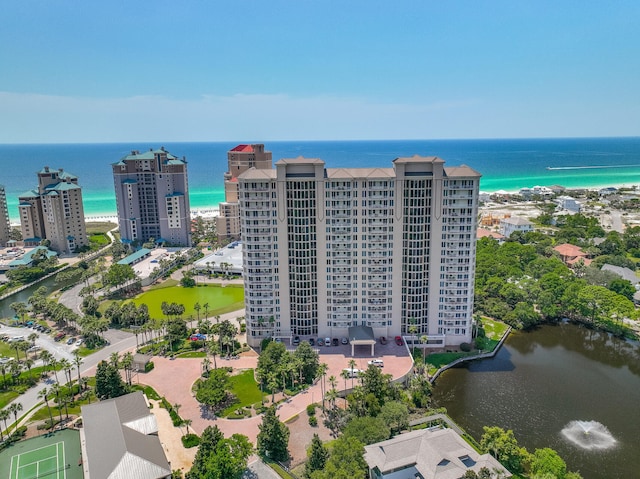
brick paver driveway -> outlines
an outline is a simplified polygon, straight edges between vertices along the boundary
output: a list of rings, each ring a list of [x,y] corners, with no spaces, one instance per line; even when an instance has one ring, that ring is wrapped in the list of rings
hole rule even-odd
[[[211,417],[202,409],[191,392],[192,385],[200,377],[201,371],[202,359],[181,358],[173,360],[160,357],[153,357],[155,368],[149,373],[139,375],[139,381],[152,387],[172,404],[180,404],[179,415],[192,420],[192,427],[199,435],[209,425],[216,425],[227,437],[235,433],[245,434],[254,444],[259,431],[258,426],[262,420],[261,416],[238,420],[233,420]],[[402,377],[412,368],[412,362],[406,348],[390,344],[382,346],[377,344],[375,357],[384,361],[383,372],[395,378]],[[321,363],[328,363],[327,379],[332,375],[337,378],[337,390],[344,390],[345,382],[340,376],[341,371],[347,367],[350,359],[351,347],[347,345],[319,348]],[[319,381],[305,392],[290,399],[278,407],[280,420],[285,421],[304,410],[310,403],[322,401]],[[237,359],[226,359],[216,358],[217,366],[229,366],[236,370],[256,368],[258,357],[241,357]],[[355,353],[356,369],[366,369],[368,361],[372,359],[369,347],[357,347]],[[347,380],[347,388],[351,388],[351,380]]]

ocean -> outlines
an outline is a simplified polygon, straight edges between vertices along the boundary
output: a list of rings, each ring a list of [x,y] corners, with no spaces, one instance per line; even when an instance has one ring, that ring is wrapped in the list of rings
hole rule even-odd
[[[501,190],[516,191],[523,187],[561,185],[567,187],[596,187],[640,184],[640,137],[624,138],[511,139],[471,140],[283,141],[264,142],[266,149],[272,151],[274,160],[301,156],[323,159],[328,167],[391,167],[393,158],[416,155],[439,156],[450,166],[467,165],[482,173],[481,190],[491,192]],[[163,146],[174,155],[187,158],[188,164],[191,209],[196,210],[214,209],[224,197],[223,174],[227,168],[226,152],[238,144],[252,142],[178,143],[140,143],[77,144],[50,144],[0,145],[0,183],[5,185],[10,216],[13,222],[18,220],[17,196],[36,186],[36,173],[44,166],[64,169],[78,176],[83,192],[85,215],[93,217],[114,215],[116,210],[111,165],[134,149],[141,150]]]

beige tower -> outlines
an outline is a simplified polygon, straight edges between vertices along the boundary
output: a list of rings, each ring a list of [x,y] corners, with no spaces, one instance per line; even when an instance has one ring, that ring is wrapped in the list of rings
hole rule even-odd
[[[38,187],[19,196],[19,208],[22,234],[25,246],[36,246],[43,239],[48,239],[51,243],[50,248],[60,253],[74,253],[78,247],[88,246],[85,223],[81,188],[78,184],[78,178],[62,169],[55,170],[45,166],[38,174]]]
[[[11,230],[6,199],[5,187],[2,185],[0,185],[0,247],[4,247],[10,239],[10,234]]]
[[[251,168],[262,169],[272,169],[272,156],[271,152],[265,151],[263,144],[257,144],[249,145],[243,144],[237,146],[228,152],[228,170],[224,176],[225,201],[219,204],[219,216],[216,223],[218,238],[223,239],[240,238],[240,227],[238,187],[238,176]]]

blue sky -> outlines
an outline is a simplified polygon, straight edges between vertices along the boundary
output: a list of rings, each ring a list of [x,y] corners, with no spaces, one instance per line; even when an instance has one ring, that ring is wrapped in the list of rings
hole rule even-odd
[[[124,1],[89,2],[61,0],[21,1],[0,0],[3,21],[0,36],[0,143],[167,141],[495,138],[599,136],[636,136],[640,134],[640,1],[410,1],[346,0]]]

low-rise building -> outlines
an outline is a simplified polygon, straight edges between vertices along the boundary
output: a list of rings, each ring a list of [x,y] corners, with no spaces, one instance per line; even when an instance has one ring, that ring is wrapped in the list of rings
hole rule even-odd
[[[581,260],[587,267],[592,261],[588,258],[586,253],[580,248],[574,245],[564,243],[553,248],[560,255],[560,259],[568,266],[573,266]]]
[[[120,397],[82,406],[83,427],[82,436],[85,476],[94,479],[117,479],[122,478],[151,479],[170,479],[171,469],[158,436],[158,427],[155,417],[150,411],[142,391]]]
[[[575,213],[580,212],[581,208],[581,203],[573,197],[567,196],[559,196],[557,200],[559,208]]]
[[[631,269],[624,267],[617,266],[609,264],[604,264],[601,269],[604,271],[609,271],[614,273],[623,279],[628,280],[637,290],[640,286],[640,278]]]
[[[508,218],[503,218],[500,222],[500,233],[506,238],[510,237],[513,232],[520,231],[526,233],[534,230],[533,223],[525,218],[517,217],[510,217]]]
[[[479,454],[458,434],[453,429],[423,429],[399,435],[391,439],[371,445],[365,447],[365,460],[369,466],[369,479],[455,479],[463,477],[466,472],[471,470],[477,473],[483,468],[500,471],[503,477],[507,478],[513,476],[494,458],[488,454]]]

